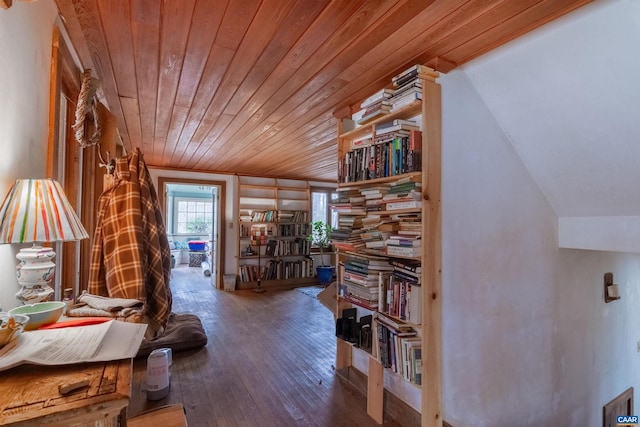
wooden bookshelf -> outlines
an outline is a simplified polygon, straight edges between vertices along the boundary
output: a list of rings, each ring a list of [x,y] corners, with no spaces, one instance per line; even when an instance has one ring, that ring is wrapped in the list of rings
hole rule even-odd
[[[302,286],[317,282],[313,265],[310,256],[310,244],[307,240],[310,220],[310,187],[308,181],[260,177],[238,176],[238,209],[239,217],[237,230],[238,250],[236,256],[238,267],[239,289],[251,289],[257,286],[256,274],[259,267],[265,274],[272,262],[277,264],[272,267],[282,274],[276,279],[262,279],[260,286],[266,288],[273,287]],[[265,224],[268,230],[267,241],[276,241],[279,252],[275,254],[267,254],[267,245],[251,245],[250,227],[256,224]],[[248,245],[252,247],[253,255],[243,255]],[[294,269],[300,272],[293,275],[289,272]],[[256,253],[260,249],[260,256]]]
[[[420,340],[422,354],[421,363],[422,386],[417,386],[408,381],[397,380],[397,375],[384,368],[375,351],[370,354],[363,354],[363,350],[354,347],[351,343],[337,339],[336,368],[341,372],[352,369],[367,373],[367,412],[377,423],[382,423],[385,417],[384,409],[390,394],[397,396],[416,411],[423,427],[442,427],[441,398],[441,341],[442,329],[441,312],[441,209],[440,204],[441,188],[441,98],[440,85],[436,82],[437,72],[420,72],[419,78],[422,83],[422,99],[355,128],[352,118],[338,118],[338,161],[341,162],[350,151],[361,149],[353,141],[361,140],[369,135],[375,136],[375,125],[397,119],[414,119],[421,124],[422,139],[421,170],[413,172],[369,179],[354,180],[349,177],[349,182],[338,182],[339,191],[354,191],[396,182],[400,180],[421,182],[422,208],[376,211],[371,213],[382,217],[394,214],[421,213],[421,255],[417,257],[392,257],[399,259],[420,261],[421,267],[419,278],[421,284],[420,298],[421,324],[410,323]],[[338,291],[335,316],[340,317],[343,309],[357,307],[359,317],[372,311],[342,297]],[[345,262],[350,252],[339,252],[336,256],[336,264]],[[339,269],[338,284],[343,284],[344,269]],[[354,216],[359,214],[345,213],[340,215]],[[373,253],[361,249],[362,254]],[[342,289],[347,292],[346,284]]]

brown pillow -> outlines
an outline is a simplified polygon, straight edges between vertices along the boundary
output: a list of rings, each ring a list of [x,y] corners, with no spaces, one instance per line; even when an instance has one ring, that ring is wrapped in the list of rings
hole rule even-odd
[[[160,336],[152,340],[144,339],[138,352],[136,357],[144,357],[149,355],[153,350],[161,348],[171,348],[173,352],[182,351],[201,347],[207,345],[207,337],[202,325],[201,321],[197,315],[189,313],[171,313],[168,320],[164,333]]]

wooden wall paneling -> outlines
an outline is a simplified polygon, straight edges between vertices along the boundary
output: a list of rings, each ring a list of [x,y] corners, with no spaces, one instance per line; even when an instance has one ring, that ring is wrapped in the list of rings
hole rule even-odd
[[[398,31],[383,41],[379,46],[387,44],[387,39],[392,39],[392,43],[388,44],[386,50],[381,54],[377,51],[378,47],[370,51],[377,59],[362,63],[357,61],[353,64],[359,68],[352,68],[349,73],[344,76],[348,83],[339,90],[329,87],[324,87],[302,104],[314,110],[308,113],[316,114],[326,111],[327,105],[337,101],[347,93],[351,93],[359,88],[358,95],[350,99],[353,103],[358,103],[367,96],[385,86],[390,86],[391,78],[396,72],[388,76],[384,82],[374,79],[380,73],[375,68],[373,62],[381,63],[380,58],[386,56],[386,62],[393,62],[393,58],[388,56],[394,55],[394,46],[396,53],[401,50],[397,46],[409,45],[408,41],[412,39],[417,32],[421,32],[426,28],[430,28],[451,11],[447,9],[441,11],[441,15],[432,16],[427,14],[434,22],[421,21],[419,26],[415,23],[415,19],[408,22]],[[290,128],[298,128],[312,120],[306,115],[299,116],[296,121],[291,115],[283,119],[290,124]],[[373,83],[361,89],[362,82],[372,78]],[[400,62],[405,63],[414,53],[406,52],[404,58]],[[304,109],[298,108],[292,114],[305,113]],[[278,140],[284,142],[282,135],[278,133]],[[266,140],[269,145],[276,148],[272,143]],[[415,28],[421,28],[416,32]],[[358,78],[351,78],[358,75]],[[329,95],[329,91],[334,92]]]
[[[62,63],[65,61],[61,57],[60,46],[61,34],[58,28],[54,27],[52,39],[52,49],[50,75],[49,108],[48,131],[48,139],[46,171],[48,177],[57,179],[58,175],[58,168],[59,138],[58,128],[60,112],[58,107],[60,102],[60,98],[62,79]]]
[[[299,39],[328,4],[329,0],[318,0],[313,2],[295,2],[272,36],[269,42],[248,74],[233,96],[226,108],[226,113],[234,116],[240,113],[247,101],[260,86],[285,56],[295,41]]]
[[[102,27],[101,19],[98,15],[97,0],[56,0],[58,6],[66,20],[71,20],[76,16],[78,24],[70,25],[68,29],[72,40],[84,40],[86,48],[78,51],[85,69],[92,65],[93,75],[100,80],[101,90],[108,107],[117,119],[119,129],[126,129],[124,117],[118,96],[117,86],[112,67],[112,63],[107,59],[110,58],[109,51]],[[125,145],[130,147],[130,142],[126,133],[122,133],[121,137]]]
[[[202,33],[210,35],[209,37],[190,37],[186,52],[175,104],[185,107],[190,107],[179,136],[171,160],[175,165],[180,164],[183,158],[189,158],[195,148],[188,144],[200,123],[208,105],[216,92],[221,80],[234,53],[232,50],[215,44],[216,37],[220,29],[225,10],[228,6],[228,1],[210,2],[201,0],[196,3],[191,28],[191,33]]]
[[[372,357],[369,357],[368,369],[367,398],[367,412],[378,424],[382,424],[384,419],[384,369],[381,363]]]
[[[166,166],[170,166],[173,157],[176,153],[176,142],[179,137],[190,110],[189,106],[185,106],[174,104],[172,109],[168,134],[166,136],[167,145],[165,147],[161,165]]]
[[[225,15],[219,31],[219,39],[215,44],[235,52],[227,66],[219,86],[204,114],[202,122],[194,134],[193,139],[196,141],[202,141],[211,128],[215,123],[219,112],[214,110],[220,102],[214,106],[216,96],[220,97],[219,93],[229,87],[231,76],[228,76],[230,68],[235,61],[241,60],[237,56],[237,52],[243,45],[243,40],[254,16],[258,10],[259,4],[256,0],[252,0],[242,5],[238,0],[232,0],[228,8],[238,8],[238,10],[243,10],[243,14],[236,14],[229,16]],[[244,44],[251,43],[247,39]],[[232,86],[234,91],[238,86]]]
[[[116,117],[125,146],[140,145],[150,166],[257,174],[260,170],[248,169],[254,160],[246,158],[247,146],[255,152],[268,145],[274,157],[293,159],[289,147],[300,140],[313,141],[299,147],[300,158],[291,166],[298,175],[306,162],[306,176],[317,174],[316,178],[329,178],[329,173],[304,160],[312,155],[314,138],[325,138],[315,127],[320,126],[325,113],[345,105],[355,105],[382,86],[388,85],[391,76],[415,63],[426,63],[445,71],[588,2],[584,0],[523,0],[517,3],[498,0],[453,0],[448,2],[427,0],[347,0],[303,2],[268,0],[223,0],[215,2],[204,0],[132,0],[123,8],[107,0],[56,0],[85,67],[91,67],[102,83],[105,100]],[[266,165],[275,171],[284,166]]]
[[[332,2],[298,41],[263,84],[248,102],[242,112],[238,115],[230,126],[214,141],[209,141],[207,145],[217,149],[223,145],[225,141],[233,141],[237,143],[247,137],[246,128],[252,129],[259,125],[266,113],[274,106],[278,106],[285,98],[283,94],[292,92],[288,88],[290,80],[296,75],[300,76],[304,73],[301,69],[304,65],[319,57],[317,53],[320,48],[330,40],[333,33],[343,27],[348,26],[349,20],[356,11],[361,7],[362,1],[354,1],[350,2]],[[200,159],[194,167],[205,169],[216,169],[215,162],[210,162],[206,159]],[[279,95],[277,101],[272,97]],[[284,86],[281,82],[288,82]],[[314,63],[318,66],[316,59]]]
[[[75,119],[75,102],[80,90],[80,70],[77,69],[70,51],[66,45],[58,27],[54,27],[52,38],[52,54],[51,65],[49,119],[47,161],[47,176],[60,181],[71,204],[77,212],[81,212],[80,172],[81,168],[80,153],[78,145],[75,141],[71,125]],[[56,284],[56,296],[60,296],[60,286],[77,288],[79,266],[78,261],[79,242],[70,242],[59,245],[63,250],[57,250],[58,262],[61,267],[59,276],[61,281]],[[62,102],[67,106],[66,117],[61,121],[62,112],[60,106]],[[66,129],[61,129],[62,123],[66,123]]]
[[[106,46],[118,46],[118,49],[107,49],[109,55],[117,90],[118,96],[122,98],[136,98],[138,94],[137,86],[133,39],[131,24],[131,19],[130,2],[115,2],[108,0],[97,0]],[[125,111],[125,120],[128,113]]]
[[[318,152],[323,146],[327,144],[331,146],[335,145],[336,133],[335,120],[331,117],[328,119],[317,120],[320,122],[311,122],[314,126],[303,134],[295,133],[281,139],[283,145],[278,156],[278,161],[271,164],[264,170],[271,171],[282,169],[285,165],[288,168],[296,168],[296,161],[300,156],[300,149],[305,149],[311,151],[311,156],[318,157]],[[272,144],[267,139],[266,144]],[[307,164],[304,169],[309,169]],[[333,161],[335,165],[335,157]]]
[[[142,143],[141,147],[147,162],[155,163],[156,158],[154,138],[158,83],[159,75],[158,67],[160,26],[161,22],[161,2],[150,0],[131,0],[131,28],[133,45],[136,82],[138,91],[138,108],[140,115],[140,136]]]
[[[126,127],[126,133],[128,134],[131,145],[137,147],[142,147],[142,134],[138,101],[137,97],[132,98],[130,97],[120,97],[120,103],[123,110]]]
[[[381,6],[371,2],[364,5],[353,15],[349,19],[340,30],[316,51],[312,59],[304,63],[298,72],[294,73],[271,97],[263,107],[272,112],[269,116],[255,115],[252,119],[259,117],[261,122],[276,123],[297,107],[304,110],[305,106],[296,103],[296,97],[304,96],[305,100],[308,96],[305,91],[312,93],[316,91],[311,87],[319,87],[327,83],[331,77],[326,73],[326,67],[337,60],[344,49],[347,49],[354,38],[361,35],[367,26],[379,22],[389,8],[388,4]],[[260,138],[266,126],[261,126],[259,121],[248,135],[232,136],[236,140]],[[227,150],[231,156],[235,156],[242,147],[236,145],[231,147]],[[216,168],[220,166],[219,162],[207,165],[211,168]],[[223,135],[221,143],[228,144],[230,140],[226,140]],[[311,80],[307,80],[309,76],[314,76]],[[246,128],[250,129],[253,123]]]
[[[216,128],[219,117],[226,112],[227,105],[264,50],[295,3],[291,1],[282,1],[274,5],[270,3],[263,3],[255,10],[252,21],[242,23],[238,28],[246,30],[239,42],[236,52],[222,80],[219,89],[215,94],[205,113],[207,119],[208,129],[202,126],[198,127],[196,139],[200,139],[203,135],[207,135],[211,130]]]
[[[155,137],[165,142],[164,148],[154,147],[154,158],[161,158],[156,164],[166,166],[168,165],[167,159],[172,155],[170,142],[167,138],[172,117],[172,113],[180,77],[182,71],[184,56],[190,31],[190,25],[195,5],[195,0],[171,0],[163,3],[161,27],[159,59],[159,74],[156,113],[155,120]]]
[[[345,66],[353,57],[357,57],[370,49],[392,33],[402,24],[408,21],[419,9],[419,2],[400,2],[394,6],[387,3],[382,6],[371,3],[367,3],[363,9],[353,16],[351,21],[347,23],[342,31],[338,31],[335,36],[319,49],[314,57],[318,61],[310,61],[304,64],[301,72],[287,82],[288,92],[283,85],[279,92],[273,96],[270,102],[282,98],[283,103],[272,112],[265,120],[276,123],[282,121],[290,126],[298,116],[302,116],[306,111],[322,99],[317,93],[325,87]],[[250,138],[258,138],[263,131],[261,127],[257,127],[251,133]],[[340,80],[335,80],[331,87],[335,92],[341,88],[335,86]],[[229,151],[230,155],[235,155],[240,148],[234,147]],[[310,81],[304,81],[306,75],[315,75]],[[209,166],[214,168],[218,167],[215,163]],[[361,18],[366,15],[366,20]],[[346,85],[347,81],[341,84]]]
[[[290,11],[285,19],[278,28],[277,32],[249,72],[229,102],[226,111],[229,113],[224,113],[219,116],[215,128],[209,123],[210,132],[206,135],[202,131],[200,137],[205,137],[209,141],[215,141],[228,126],[237,115],[242,113],[249,100],[274,70],[289,50],[289,46],[294,44],[313,22],[316,17],[325,7],[325,1],[315,1],[310,3],[306,2],[297,2]],[[186,167],[193,167],[203,154],[209,148],[209,144],[205,144],[201,140],[195,141],[192,137],[192,143],[197,142],[198,147],[193,153],[185,164]]]
[[[482,14],[468,16],[473,19],[464,22],[464,26],[459,30],[445,36],[418,55],[418,61],[422,63],[426,62],[435,56],[443,56],[454,63],[461,64],[469,61],[517,37],[547,21],[545,18],[538,18],[541,12],[549,13],[549,6],[553,10],[567,12],[580,5],[575,5],[576,1],[563,0],[555,2],[555,1],[525,0],[517,4],[508,2],[500,2],[493,7],[486,10],[475,9]],[[593,0],[578,0],[581,5]],[[573,7],[565,5],[572,2]],[[555,17],[560,12],[554,12]],[[523,21],[523,16],[528,17]]]
[[[424,245],[421,260],[426,281],[423,285],[423,302],[422,375],[424,379],[422,386],[421,404],[422,410],[422,427],[440,427],[442,422],[442,252],[441,183],[441,163],[442,159],[441,132],[442,115],[441,110],[441,86],[433,80],[424,79],[422,92],[423,102],[422,124],[423,130],[423,143],[422,162],[423,166],[422,181],[426,187],[423,191],[423,206],[427,205],[423,212],[423,227],[422,238]]]

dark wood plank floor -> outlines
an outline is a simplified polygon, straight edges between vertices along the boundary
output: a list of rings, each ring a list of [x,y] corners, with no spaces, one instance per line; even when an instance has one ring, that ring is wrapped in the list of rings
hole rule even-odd
[[[148,409],[173,403],[181,403],[185,406],[189,427],[220,426],[324,426],[339,427],[378,426],[366,413],[365,398],[334,375],[335,344],[333,315],[317,299],[296,290],[272,290],[259,294],[248,291],[226,292],[213,289],[200,269],[180,266],[172,271],[173,311],[196,313],[202,321],[209,340],[207,346],[199,350],[174,353],[170,395],[159,401],[147,401],[144,385],[146,374],[146,358],[135,360],[132,396],[128,414],[133,416]],[[388,420],[384,426],[395,427],[401,425]]]

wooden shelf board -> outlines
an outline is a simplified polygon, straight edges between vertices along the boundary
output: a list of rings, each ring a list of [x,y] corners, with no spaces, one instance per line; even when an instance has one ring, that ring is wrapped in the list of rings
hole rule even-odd
[[[261,288],[291,288],[304,286],[319,283],[317,277],[310,277],[308,278],[291,278],[287,279],[267,280],[261,280]],[[238,282],[236,289],[247,290],[253,289],[257,287],[257,281],[251,281],[249,282]]]
[[[340,183],[337,184],[338,189],[341,189],[353,187],[360,187],[369,186],[373,184],[389,183],[392,182],[397,181],[403,178],[412,177],[410,178],[418,177],[422,178],[422,172],[418,171],[404,174],[372,179],[370,180],[350,182]]]
[[[380,117],[370,121],[364,124],[359,127],[339,135],[339,138],[348,139],[354,139],[365,135],[372,132],[372,125],[385,122],[399,118],[402,118],[420,114],[422,107],[422,101],[415,101],[413,103]]]

